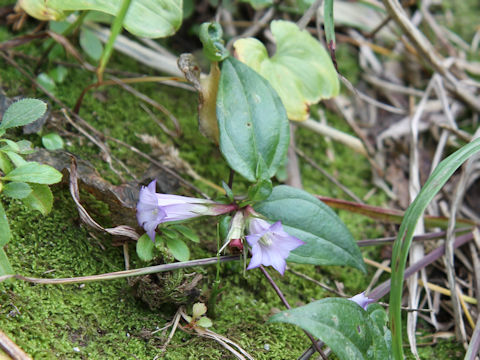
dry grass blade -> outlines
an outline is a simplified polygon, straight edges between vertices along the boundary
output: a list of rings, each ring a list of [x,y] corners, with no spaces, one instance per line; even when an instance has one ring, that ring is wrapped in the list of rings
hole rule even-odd
[[[433,67],[433,68],[443,76],[449,84],[451,91],[460,99],[477,112],[480,112],[480,101],[467,89],[459,82],[455,76],[451,74],[447,68],[443,64],[442,60],[435,49],[429,41],[410,20],[401,6],[398,0],[382,0],[389,13],[395,21],[412,42],[414,44],[415,48]]]

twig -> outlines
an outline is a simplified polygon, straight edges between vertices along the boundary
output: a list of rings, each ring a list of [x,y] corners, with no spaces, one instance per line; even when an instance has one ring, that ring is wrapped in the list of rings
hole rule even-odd
[[[260,265],[260,269],[283,303],[287,308],[287,309],[291,309],[291,307],[280,289],[273,279],[270,275],[262,265]],[[320,346],[311,334],[304,330],[305,334],[308,336],[316,350],[324,360],[329,360],[323,352]]]
[[[296,148],[295,149],[296,153],[301,157],[309,164],[314,168],[320,172],[330,181],[337,186],[349,196],[358,203],[363,204],[364,202],[356,195],[349,189],[344,185],[341,183],[334,177],[322,168],[312,159],[304,154],[300,149]]]
[[[16,360],[32,360],[32,358],[28,355],[9,338],[5,333],[0,330],[0,349],[2,350],[13,359]]]
[[[297,122],[297,125],[308,129],[318,134],[330,137],[335,140],[346,145],[352,149],[356,152],[367,157],[368,155],[366,150],[363,144],[359,139],[355,137],[340,131],[334,128],[327,125],[322,124],[309,118],[305,121]]]
[[[345,295],[342,293],[333,288],[326,285],[312,278],[307,275],[287,267],[287,270],[295,275],[305,279],[319,286],[325,290],[340,296],[344,297]]]
[[[324,1],[322,0],[316,0],[316,1],[312,3],[312,4],[303,15],[297,22],[297,26],[301,29],[303,30],[307,26],[311,19],[315,14]]]
[[[286,184],[297,188],[302,189],[302,180],[296,151],[295,144],[295,134],[296,126],[290,122],[290,143],[288,148],[287,157],[287,167],[286,165],[287,173],[287,177]]]
[[[241,38],[244,38],[253,36],[259,32],[270,20],[273,16],[275,12],[275,11],[274,7],[270,7],[257,22],[254,22],[252,26],[251,26],[247,29],[240,35],[229,40],[227,44],[227,48],[230,49],[233,45],[235,41]]]
[[[106,138],[119,144],[127,148],[133,152],[139,155],[148,160],[155,165],[179,181],[183,184],[196,192],[206,198],[209,199],[208,195],[203,192],[198,188],[194,185],[188,181],[182,178],[181,176],[171,169],[165,166],[161,163],[143,152],[137,148],[118,139],[112,137],[106,136]]]
[[[224,262],[240,260],[240,256],[236,255],[214,257],[167,264],[159,265],[136,269],[113,272],[96,275],[67,278],[61,278],[53,279],[29,277],[17,274],[13,275],[6,275],[0,276],[0,283],[8,279],[16,279],[32,283],[41,284],[70,284],[102,280],[109,280],[136,276],[140,276],[157,273],[198,266],[204,266],[216,264],[219,261]]]

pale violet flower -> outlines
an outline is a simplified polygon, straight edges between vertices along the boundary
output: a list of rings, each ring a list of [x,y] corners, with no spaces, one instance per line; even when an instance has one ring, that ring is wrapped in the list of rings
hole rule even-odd
[[[365,310],[367,310],[368,305],[376,301],[373,299],[371,299],[366,296],[365,297],[365,292],[363,292],[361,293],[356,295],[348,299],[356,303],[360,306]]]
[[[139,201],[137,205],[137,219],[139,223],[145,230],[149,237],[154,241],[155,237],[155,230],[160,223],[184,220],[195,217],[206,215],[218,215],[229,212],[235,209],[236,205],[229,205],[219,204],[209,200],[173,195],[156,193],[156,181],[154,180],[147,186],[142,186],[139,195]]]
[[[289,255],[291,251],[304,244],[303,241],[285,232],[280,221],[270,225],[267,221],[253,217],[249,221],[249,231],[250,235],[246,235],[246,239],[251,247],[252,255],[249,265],[247,269],[255,268],[261,265],[267,266],[271,266],[283,275],[286,267],[286,259]]]

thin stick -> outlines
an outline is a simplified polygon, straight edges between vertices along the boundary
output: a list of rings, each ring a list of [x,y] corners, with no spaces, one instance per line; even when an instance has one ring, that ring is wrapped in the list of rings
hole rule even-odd
[[[0,330],[0,349],[2,350],[13,359],[18,360],[31,360],[32,358],[28,355],[9,338],[5,333]]]
[[[287,309],[291,309],[291,307],[280,289],[273,279],[267,271],[262,265],[260,265],[260,269],[271,285],[283,303],[287,308]],[[309,338],[312,342],[313,345],[317,351],[324,360],[328,360],[328,359],[313,336],[311,334],[304,330],[305,333]]]
[[[14,275],[6,275],[0,276],[0,282],[7,280],[12,278],[38,284],[70,284],[79,283],[102,280],[110,280],[135,276],[139,276],[191,267],[213,265],[220,261],[221,262],[235,261],[240,259],[240,255],[232,255],[228,256],[214,257],[175,263],[159,265],[136,269],[108,273],[96,275],[67,278],[48,279],[42,278],[28,277],[16,274]]]

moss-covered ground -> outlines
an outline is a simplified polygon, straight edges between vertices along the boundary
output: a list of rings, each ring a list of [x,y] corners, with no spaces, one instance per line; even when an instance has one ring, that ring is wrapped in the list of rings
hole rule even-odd
[[[231,359],[232,355],[215,342],[177,331],[165,353],[160,351],[167,335],[161,331],[151,334],[170,321],[176,309],[170,306],[153,311],[135,297],[126,279],[70,285],[34,285],[20,281],[0,283],[0,328],[35,359],[153,359],[160,356],[166,359]],[[111,238],[92,231],[81,224],[67,186],[57,185],[52,187],[55,198],[54,208],[47,217],[28,210],[19,202],[3,199],[14,237],[5,249],[16,272],[25,275],[40,277],[67,277],[105,273],[125,269],[122,248],[113,246]],[[221,286],[226,288],[219,299],[213,330],[237,342],[257,359],[296,359],[310,344],[301,330],[290,325],[265,323],[270,315],[282,308],[282,304],[259,271],[249,271],[244,277],[240,263],[228,263],[221,266]],[[179,119],[184,135],[174,141],[182,157],[202,176],[216,183],[227,180],[229,171],[217,149],[198,133],[196,122],[196,95],[187,91],[155,84],[143,84],[134,86],[168,108]],[[140,141],[136,134],[147,133],[167,142],[171,141],[140,107],[140,100],[118,87],[101,88],[101,98],[90,93],[85,99],[80,114],[100,131],[133,145],[148,153],[152,150]],[[369,165],[365,159],[338,144],[330,145],[321,137],[300,128],[297,134],[298,146],[360,197],[364,196],[371,188]],[[365,289],[374,270],[366,276],[355,270],[339,267],[317,267],[292,264],[293,268],[333,287],[336,281],[343,282],[346,293],[355,294]],[[299,305],[330,295],[315,285],[288,272],[283,276],[272,274],[292,305]],[[0,60],[0,86],[11,96],[31,96],[47,100],[43,94],[32,90],[31,84],[16,70]],[[68,138],[66,149],[91,162],[107,180],[116,183],[120,182],[101,158],[97,148],[84,139]],[[71,67],[65,81],[57,86],[56,95],[71,107],[83,88],[94,79],[93,74]],[[302,174],[306,191],[321,195],[346,198],[344,194],[310,166],[302,163]],[[356,239],[382,236],[382,227],[368,219],[343,212],[339,214]],[[215,225],[211,220],[195,222],[196,231],[203,237],[200,245],[192,244],[192,253],[196,258],[213,256],[210,242],[214,241]],[[111,142],[112,153],[127,164],[140,178],[149,164],[127,150]],[[152,72],[117,54],[110,65],[118,69],[146,73]],[[458,346],[450,351],[441,345],[427,348],[421,358],[453,358],[453,353],[458,354]],[[215,267],[190,269],[204,275],[201,287],[205,301],[215,277]],[[378,192],[367,200],[369,204],[384,205],[385,196]],[[130,244],[131,267],[146,266],[135,256],[135,247]],[[40,44],[18,48],[32,55],[41,54]],[[349,131],[348,126],[339,119],[329,115],[329,121],[342,130]],[[36,63],[17,58],[19,64],[31,72]],[[12,36],[8,31],[0,28],[0,41]],[[334,160],[325,160],[328,147],[335,152]],[[28,139],[40,146],[40,135],[29,135]],[[195,183],[204,190],[214,194],[201,183]],[[108,213],[103,209],[101,219],[108,219]],[[364,254],[379,254],[375,249]],[[55,66],[48,63],[46,70]],[[184,188],[182,194],[189,194]]]

